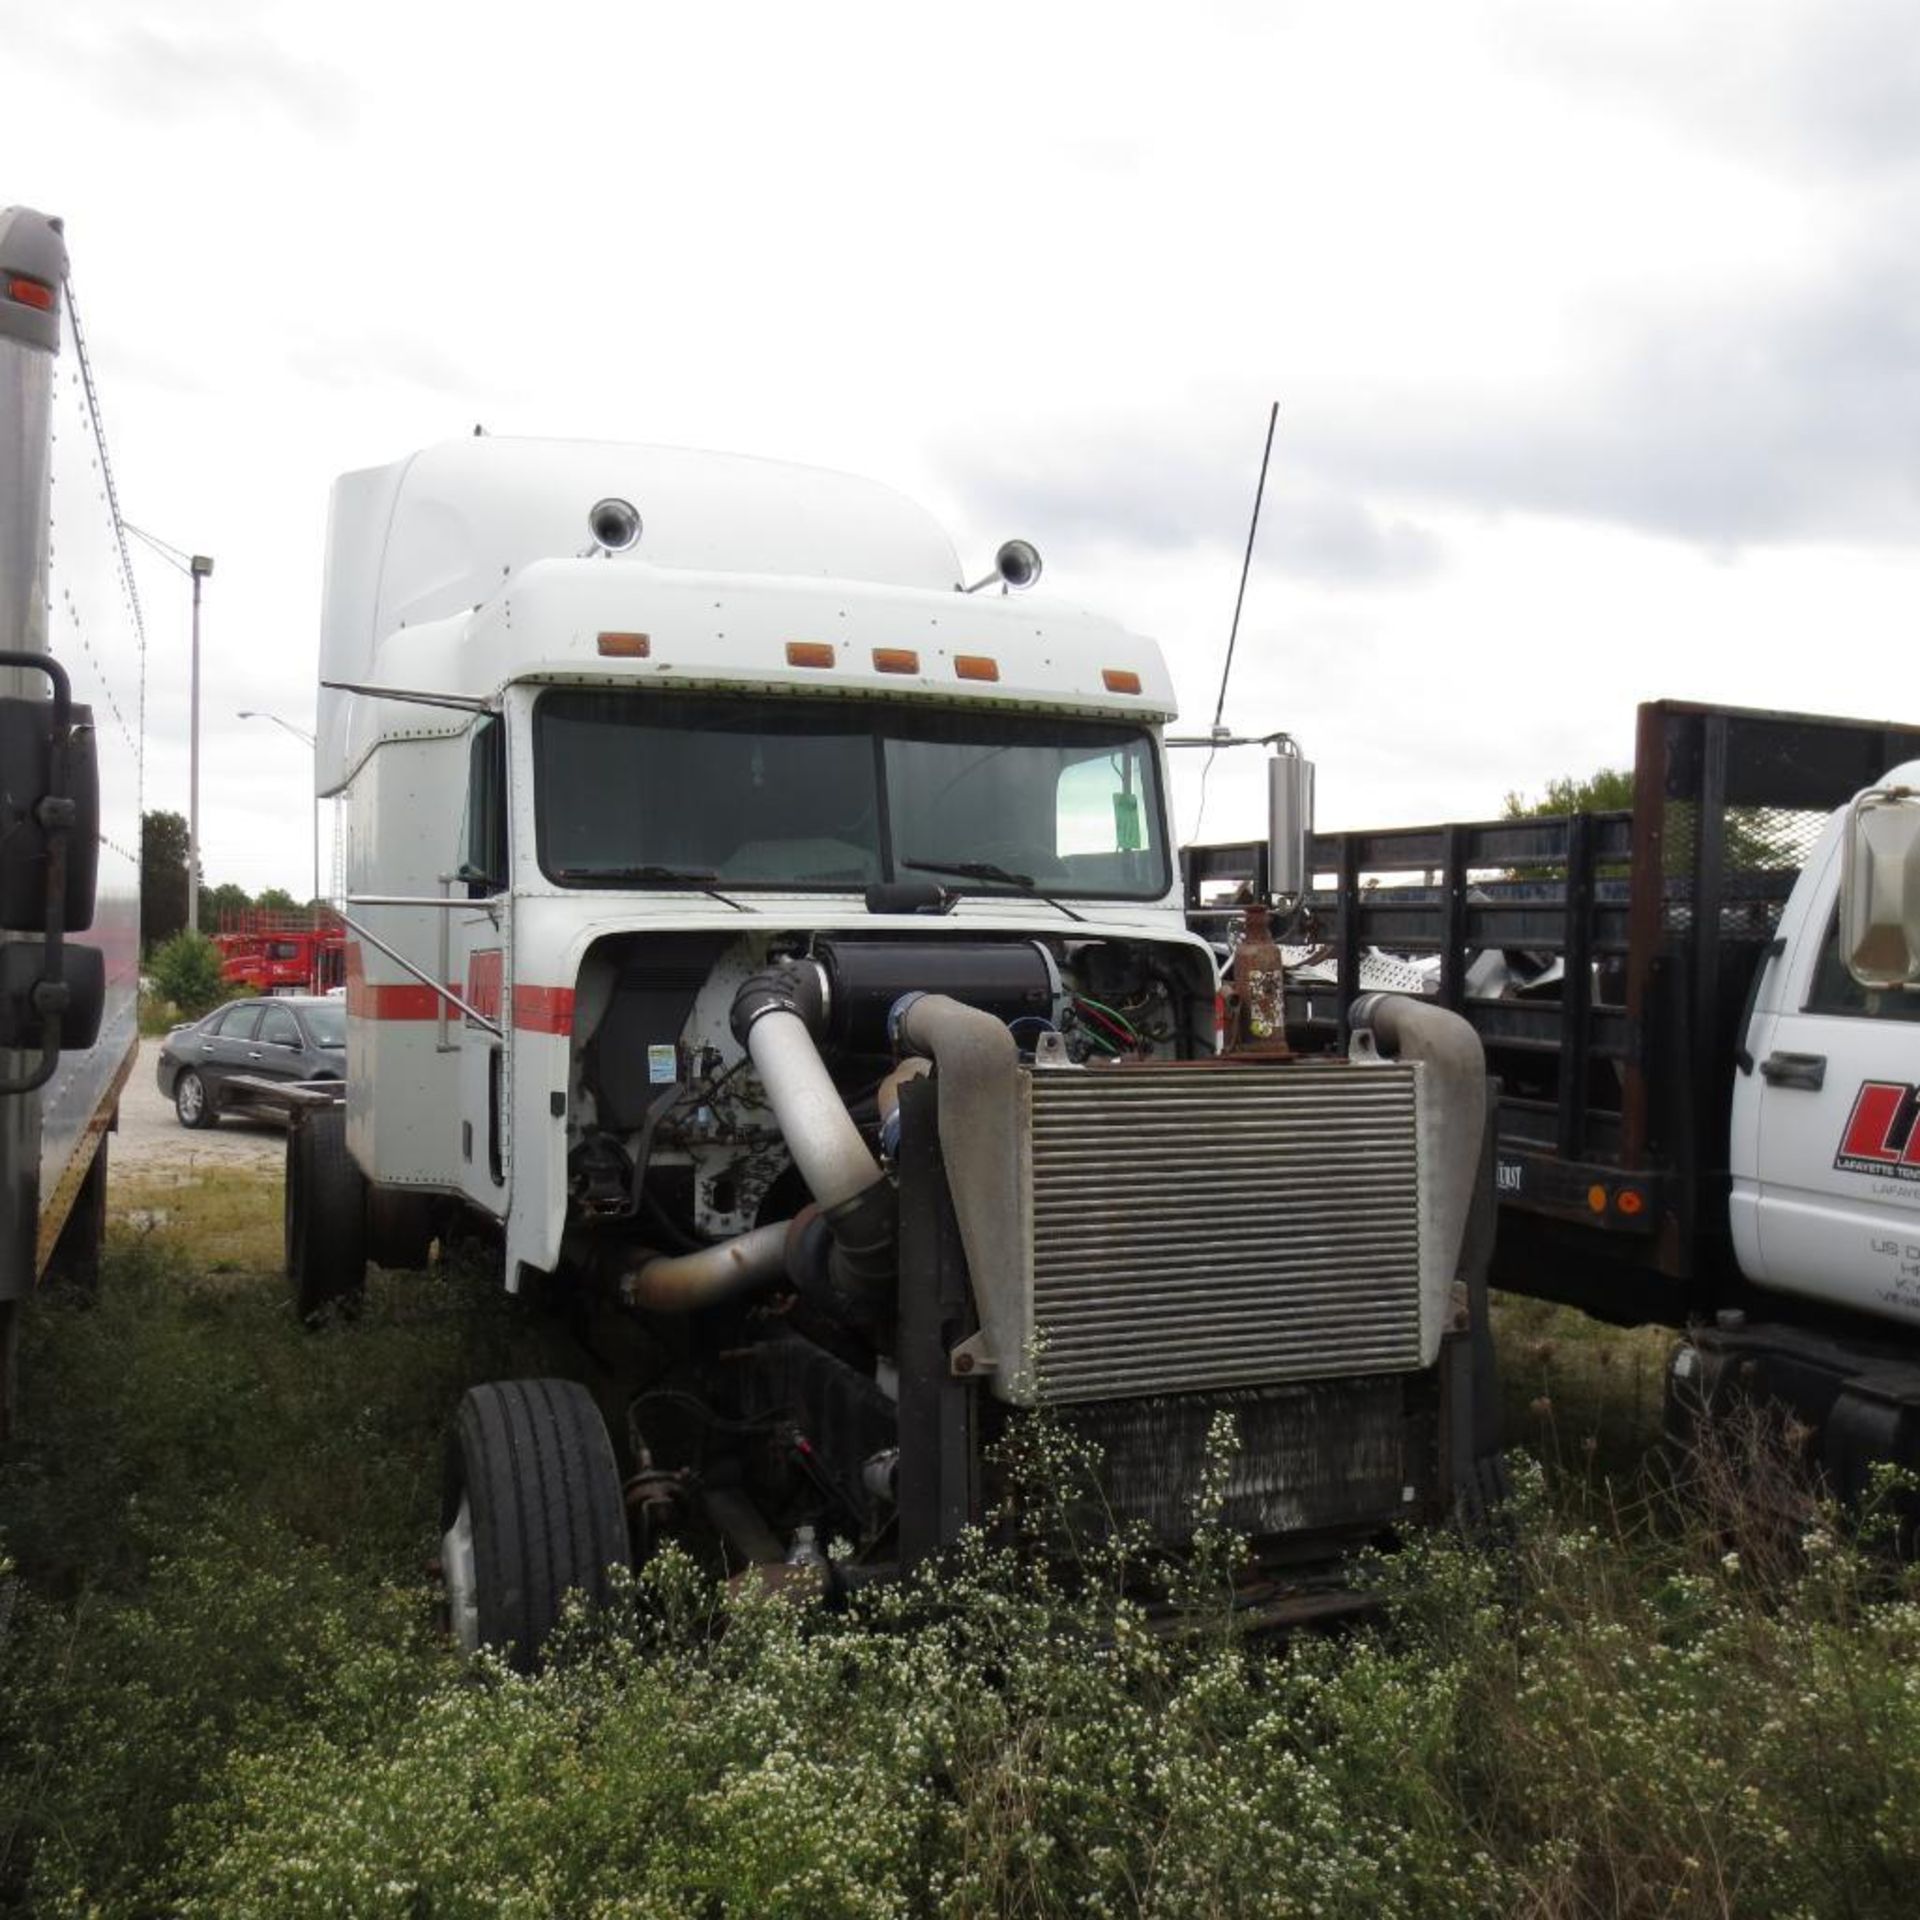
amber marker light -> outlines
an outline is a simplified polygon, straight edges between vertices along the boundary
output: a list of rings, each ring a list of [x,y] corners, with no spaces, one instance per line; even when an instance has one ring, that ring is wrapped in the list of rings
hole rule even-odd
[[[621,632],[600,632],[597,638],[597,650],[600,655],[608,657],[645,658],[650,655],[650,637],[643,633]]]
[[[1607,1210],[1608,1198],[1606,1190],[1602,1185],[1595,1183],[1588,1188],[1587,1203],[1591,1211],[1597,1214],[1603,1213]]]
[[[785,649],[785,658],[789,666],[816,669],[830,669],[836,665],[835,650],[831,643],[787,642]]]
[[[1102,676],[1104,685],[1107,691],[1114,693],[1137,695],[1141,693],[1142,685],[1139,673],[1132,670],[1112,668],[1104,668]]]
[[[874,648],[872,654],[873,666],[879,673],[918,674],[920,670],[920,660],[917,651],[903,648]]]
[[[961,654],[954,657],[955,675],[962,680],[997,682],[1000,676],[997,662],[993,657]]]

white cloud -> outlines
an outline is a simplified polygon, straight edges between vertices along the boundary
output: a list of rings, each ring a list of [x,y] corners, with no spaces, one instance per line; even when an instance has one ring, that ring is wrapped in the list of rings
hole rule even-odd
[[[126,505],[137,520],[219,562],[207,596],[205,831],[209,877],[303,885],[303,769],[237,707],[309,718],[326,491],[333,475],[473,426],[713,445],[847,466],[920,492],[982,560],[1010,532],[1041,540],[1051,589],[1094,602],[1163,637],[1195,721],[1210,716],[1267,402],[1284,411],[1230,718],[1296,729],[1317,755],[1327,817],[1349,822],[1495,807],[1502,792],[1628,752],[1633,701],[1664,691],[1830,708],[1891,705],[1884,660],[1911,630],[1915,281],[1901,254],[1920,130],[1920,46],[1892,5],[1398,4],[972,7],[478,8],[105,0],[81,10],[11,9],[7,197],[65,213]],[[151,803],[184,803],[185,584],[142,573],[154,637]],[[1208,829],[1244,830],[1257,815],[1221,762]]]

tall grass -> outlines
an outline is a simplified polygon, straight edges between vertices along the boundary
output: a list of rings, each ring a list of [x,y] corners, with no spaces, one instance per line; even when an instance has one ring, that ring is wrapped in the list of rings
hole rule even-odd
[[[446,1667],[429,1619],[422,1568],[433,1547],[439,1439],[448,1408],[470,1378],[511,1370],[528,1337],[493,1286],[471,1277],[376,1276],[365,1316],[316,1338],[297,1325],[277,1276],[278,1184],[255,1175],[217,1173],[184,1182],[159,1176],[116,1196],[119,1212],[159,1227],[115,1228],[98,1296],[53,1296],[36,1304],[23,1354],[21,1435],[0,1464],[0,1533],[17,1573],[10,1630],[0,1654],[0,1902],[49,1911],[138,1912],[165,1905],[177,1812],[211,1789],[231,1751],[280,1738],[335,1701],[350,1666],[363,1690],[382,1662],[418,1677]],[[212,1266],[189,1254],[202,1246],[220,1251]]]
[[[6,1654],[0,1841],[8,1898],[46,1913],[395,1916],[934,1915],[1889,1915],[1911,1913],[1920,1864],[1920,1605],[1913,1575],[1817,1505],[1772,1435],[1705,1456],[1681,1485],[1609,1475],[1572,1432],[1564,1470],[1516,1460],[1517,1496],[1495,1543],[1430,1534],[1368,1568],[1384,1610],[1368,1629],[1277,1644],[1249,1640],[1221,1599],[1226,1540],[1177,1578],[1184,1628],[1167,1635],[1095,1559],[1074,1577],[971,1539],[942,1574],[832,1614],[717,1586],[677,1554],[656,1558],[609,1613],[575,1622],[558,1660],[535,1679],[456,1663],[433,1633],[421,1563],[432,1546],[436,1431],[465,1379],[526,1368],[524,1328],[482,1287],[416,1279],[379,1283],[364,1321],[315,1340],[299,1332],[264,1274],[205,1276],[158,1237],[120,1243],[98,1306],[43,1311],[29,1363],[41,1438],[11,1457],[4,1494],[24,1592]],[[1082,1463],[1042,1446],[1030,1471],[1071,1480]]]

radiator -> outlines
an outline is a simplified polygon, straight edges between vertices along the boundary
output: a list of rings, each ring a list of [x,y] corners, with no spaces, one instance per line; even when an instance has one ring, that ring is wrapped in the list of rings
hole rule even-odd
[[[1420,1067],[1317,1060],[1258,1064],[1211,1063],[1032,1073],[1027,1102],[1033,1349],[1038,1400],[1067,1403],[1406,1371],[1430,1357],[1422,1310],[1434,1277],[1423,1288]]]
[[[1141,1522],[1161,1541],[1178,1541],[1191,1536],[1210,1456],[1214,1419],[1230,1414],[1235,1438],[1227,1460],[1219,1519],[1228,1528],[1251,1539],[1348,1527],[1378,1528],[1406,1519],[1431,1476],[1431,1450],[1410,1443],[1416,1431],[1430,1438],[1432,1425],[1411,1422],[1410,1407],[1419,1404],[1417,1377],[1393,1374],[1364,1379],[1319,1381],[1197,1395],[1121,1399],[1061,1408],[1055,1417],[1099,1449],[1102,1519]]]

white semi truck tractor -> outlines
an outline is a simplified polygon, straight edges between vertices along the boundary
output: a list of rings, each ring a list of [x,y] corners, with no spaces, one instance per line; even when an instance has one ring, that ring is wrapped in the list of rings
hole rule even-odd
[[[601,1392],[538,1378],[475,1388],[454,1413],[443,1565],[458,1634],[534,1659],[562,1598],[674,1532],[731,1567],[832,1553],[836,1581],[877,1580],[936,1554],[996,1503],[995,1435],[1043,1410],[1099,1446],[1107,1513],[1179,1544],[1221,1411],[1239,1430],[1224,1517],[1258,1542],[1248,1602],[1286,1619],[1341,1603],[1324,1570],[1343,1548],[1448,1508],[1492,1453],[1481,1272],[1492,1178],[1483,1054],[1466,1022],[1437,1008],[1393,1007],[1339,1059],[1293,1060],[1272,1043],[1223,1052],[1216,955],[1186,924],[1161,735],[1175,702],[1159,649],[1109,619],[1027,594],[1039,557],[1015,541],[971,591],[949,538],[912,502],[838,473],[671,449],[473,437],[339,480],[333,494],[320,669],[319,782],[345,804],[348,1068],[343,1097],[312,1090],[289,1141],[287,1264],[299,1312],[320,1319],[359,1292],[368,1262],[408,1268],[463,1230],[497,1238],[507,1286],[624,1333]],[[1304,762],[1275,757],[1277,873],[1299,863]]]
[[[0,211],[0,1432],[12,1426],[19,1315],[40,1281],[55,1270],[83,1284],[95,1276],[104,1228],[108,1138],[137,1045],[141,779],[144,637],[90,373],[73,311],[61,222],[26,208]]]

